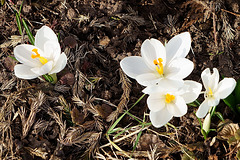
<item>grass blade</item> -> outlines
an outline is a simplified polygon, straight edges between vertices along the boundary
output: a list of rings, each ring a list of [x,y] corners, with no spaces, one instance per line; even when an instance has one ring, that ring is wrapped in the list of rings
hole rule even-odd
[[[117,119],[114,123],[109,129],[107,133],[108,134],[114,133],[113,132],[113,130],[120,121],[128,112],[130,110],[137,104],[139,103],[141,99],[146,95],[144,93],[133,105],[131,108],[124,112],[124,114]]]
[[[35,41],[33,36],[26,23],[24,19],[22,19],[22,22],[28,36],[29,40],[32,45],[34,45],[34,43]]]
[[[16,18],[17,26],[19,30],[20,35],[22,35],[22,28],[20,18],[18,13],[16,13]]]
[[[20,16],[21,11],[23,4],[24,0],[23,0],[20,6],[18,14]]]

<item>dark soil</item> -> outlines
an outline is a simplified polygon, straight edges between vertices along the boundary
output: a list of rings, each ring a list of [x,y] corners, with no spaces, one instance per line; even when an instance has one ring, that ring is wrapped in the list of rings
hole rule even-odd
[[[136,119],[141,121],[150,122],[148,115],[149,111],[146,104],[147,95],[129,111],[133,116],[126,114],[117,126],[118,131],[108,135],[107,132],[117,119],[141,97],[143,87],[125,75],[120,68],[119,63],[126,56],[140,55],[141,43],[148,38],[157,38],[163,43],[179,33],[186,31],[190,32],[192,40],[192,48],[187,58],[194,62],[195,66],[194,71],[187,79],[201,82],[201,72],[206,68],[218,68],[221,76],[239,79],[240,71],[240,0],[222,0],[210,1],[191,0],[187,1],[183,0],[82,0],[71,1],[67,0],[27,0],[23,2],[20,18],[25,20],[34,35],[41,26],[46,25],[52,28],[54,32],[59,34],[62,51],[68,56],[68,63],[65,69],[58,74],[58,83],[53,85],[41,79],[25,80],[16,78],[13,73],[14,64],[18,63],[9,57],[13,55],[13,49],[16,45],[29,42],[26,32],[20,36],[16,21],[15,11],[19,9],[22,4],[22,0],[5,0],[5,4],[0,7],[0,58],[1,62],[0,83],[0,159],[88,159],[129,159],[129,157],[137,159],[236,159],[239,148],[239,142],[233,143],[228,143],[226,138],[217,131],[210,132],[209,136],[205,141],[201,133],[199,121],[194,114],[198,108],[189,105],[188,113],[180,118],[174,118],[169,122],[177,128],[169,126],[158,129],[150,125],[142,126]],[[216,111],[221,112],[224,118],[236,123],[240,121],[222,101]],[[215,116],[212,121],[211,128],[216,129],[220,120]],[[232,130],[230,134],[234,135],[238,125],[231,123]],[[137,136],[141,136],[135,150]],[[204,100],[201,95],[199,101]]]

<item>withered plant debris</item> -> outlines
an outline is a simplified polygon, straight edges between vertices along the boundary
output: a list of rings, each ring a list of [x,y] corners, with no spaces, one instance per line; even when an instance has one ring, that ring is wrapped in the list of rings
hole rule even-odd
[[[164,159],[236,159],[240,157],[240,136],[239,121],[230,110],[222,103],[217,107],[217,111],[222,113],[224,118],[232,120],[220,123],[216,117],[212,119],[211,128],[218,130],[211,132],[205,141],[200,131],[200,126],[195,114],[197,107],[188,106],[188,112],[184,117],[174,118],[169,122],[177,128],[168,126],[158,129],[146,124],[150,122],[149,117],[149,111],[146,104],[147,95],[123,117],[110,135],[106,135],[117,119],[136,102],[142,95],[142,87],[135,81],[124,74],[119,65],[120,60],[128,56],[141,56],[141,45],[146,38],[157,38],[163,43],[175,35],[185,31],[190,32],[192,40],[192,48],[187,58],[194,62],[194,70],[189,78],[199,82],[201,73],[207,67],[217,67],[222,76],[240,78],[240,7],[239,0],[136,0],[121,1],[113,0],[88,0],[62,1],[50,0],[46,1],[34,0],[25,1],[19,0],[5,0],[5,4],[0,6],[0,105],[0,159],[42,159],[47,160],[106,159],[147,159],[151,160]],[[67,67],[57,75],[59,81],[54,85],[45,82],[42,77],[31,80],[18,79],[14,74],[14,66],[18,63],[14,58],[13,50],[16,45],[23,44],[30,44],[26,31],[22,25],[22,34],[21,36],[16,21],[16,14],[21,9],[20,20],[25,20],[31,32],[35,35],[37,30],[44,25],[51,27],[58,36],[61,49],[68,57]],[[142,125],[137,120],[143,121]],[[201,95],[199,101],[203,100]]]

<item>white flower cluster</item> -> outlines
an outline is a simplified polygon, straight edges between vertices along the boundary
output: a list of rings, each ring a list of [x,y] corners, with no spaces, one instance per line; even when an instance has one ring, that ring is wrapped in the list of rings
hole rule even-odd
[[[193,62],[185,58],[190,50],[191,44],[191,38],[189,32],[184,32],[174,37],[164,46],[161,42],[156,39],[148,39],[144,41],[141,47],[141,56],[133,56],[124,58],[120,63],[122,70],[130,77],[137,80],[136,81],[140,84],[146,87],[143,92],[149,95],[147,102],[148,107],[150,111],[150,119],[154,127],[161,127],[170,121],[174,115],[174,117],[181,117],[187,113],[187,104],[196,100],[201,92],[203,86],[199,83],[191,80],[182,80],[185,78],[192,72],[194,67]],[[200,118],[205,116],[211,106],[216,106],[220,100],[225,98],[232,92],[236,85],[236,81],[232,78],[224,78],[219,84],[219,74],[216,68],[213,69],[213,74],[210,73],[210,69],[206,68],[202,73],[201,77],[206,91],[204,92],[205,98],[204,102],[200,106],[196,114]]]

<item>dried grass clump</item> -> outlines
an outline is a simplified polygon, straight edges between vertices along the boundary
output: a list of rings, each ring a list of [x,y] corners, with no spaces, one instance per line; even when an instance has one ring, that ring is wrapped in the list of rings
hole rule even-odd
[[[107,120],[108,122],[116,120],[118,115],[123,112],[123,108],[126,107],[129,100],[130,93],[131,89],[131,85],[130,81],[121,69],[119,69],[120,78],[120,82],[122,85],[123,92],[121,97],[120,100],[120,101],[117,107],[117,110],[112,112],[107,118]]]

